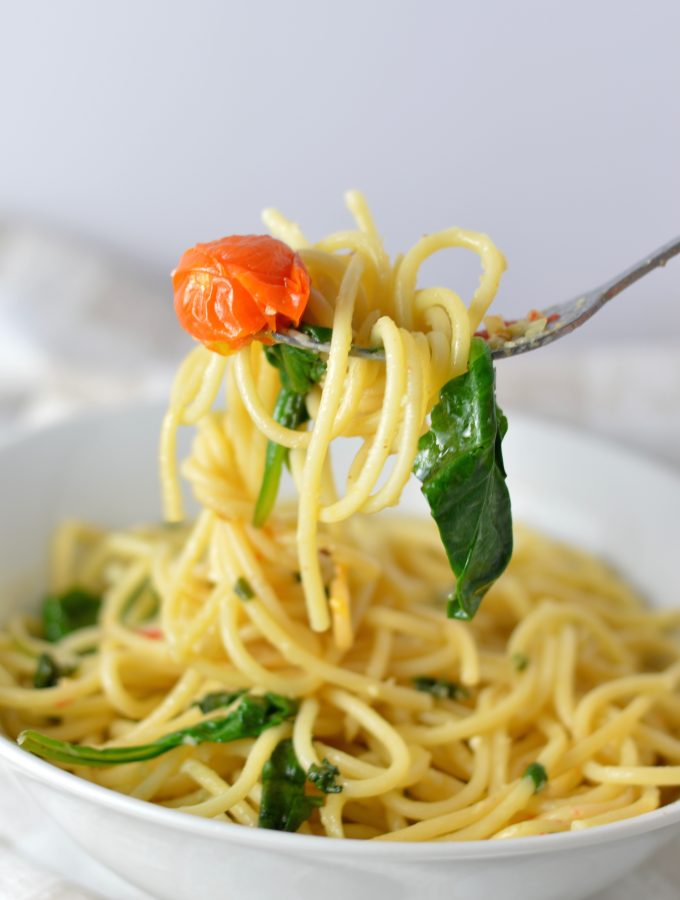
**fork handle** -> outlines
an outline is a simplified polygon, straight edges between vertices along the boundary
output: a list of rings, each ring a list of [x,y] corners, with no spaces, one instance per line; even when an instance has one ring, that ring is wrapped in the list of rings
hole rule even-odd
[[[664,266],[672,258],[680,253],[680,237],[676,237],[625,270],[590,293],[591,295],[599,295],[599,300],[593,309],[593,313],[605,303],[656,268]]]

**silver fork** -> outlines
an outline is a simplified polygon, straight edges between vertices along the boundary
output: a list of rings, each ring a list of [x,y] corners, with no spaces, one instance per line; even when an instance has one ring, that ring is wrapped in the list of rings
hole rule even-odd
[[[680,236],[662,246],[602,285],[569,301],[547,307],[539,311],[539,317],[547,320],[544,330],[527,335],[522,335],[505,340],[492,346],[492,358],[497,359],[506,358],[537,349],[554,341],[574,331],[589,319],[611,299],[658,267],[663,267],[671,258],[680,253]],[[275,332],[272,336],[275,342],[323,353],[330,351],[330,343],[324,343],[301,331],[291,329]],[[381,347],[370,348],[352,345],[351,355],[372,360],[385,361],[384,352]]]

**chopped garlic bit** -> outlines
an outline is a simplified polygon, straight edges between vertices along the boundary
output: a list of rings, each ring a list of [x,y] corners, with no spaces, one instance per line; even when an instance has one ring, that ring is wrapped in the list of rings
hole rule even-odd
[[[514,321],[508,321],[497,315],[490,315],[484,318],[484,323],[488,336],[488,343],[492,349],[500,347],[504,342],[537,335],[544,331],[548,323],[548,319],[533,309],[527,317]]]

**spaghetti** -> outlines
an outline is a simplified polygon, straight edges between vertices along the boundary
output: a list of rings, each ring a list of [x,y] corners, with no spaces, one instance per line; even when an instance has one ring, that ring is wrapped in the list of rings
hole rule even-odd
[[[507,838],[578,829],[637,815],[672,799],[680,782],[679,613],[649,611],[625,584],[595,558],[518,528],[513,558],[471,623],[446,618],[443,598],[451,587],[451,570],[433,522],[396,515],[366,517],[398,503],[431,411],[444,385],[466,371],[472,336],[497,288],[504,260],[487,237],[454,228],[429,236],[391,265],[361,196],[348,195],[358,227],[310,246],[297,227],[270,210],[265,219],[276,235],[299,253],[312,278],[308,310],[319,327],[333,327],[325,372],[305,398],[310,427],[285,428],[272,415],[281,377],[256,341],[225,357],[198,346],[180,368],[163,428],[160,457],[169,524],[108,533],[81,523],[66,523],[56,532],[50,599],[41,623],[29,616],[15,617],[0,635],[0,706],[4,729],[31,750],[109,788],[191,814],[226,821],[336,837],[408,841]],[[482,279],[468,307],[448,288],[416,289],[419,267],[432,252],[452,246],[474,250],[482,261]],[[287,449],[299,501],[280,501],[263,525],[252,524],[270,441]],[[203,508],[194,524],[185,525],[175,466],[176,431],[182,425],[197,426],[193,449],[182,470]],[[353,438],[358,446],[342,491],[336,485],[329,447],[337,438]],[[348,356],[351,342],[385,346],[386,364]],[[224,386],[226,409],[215,403]]]

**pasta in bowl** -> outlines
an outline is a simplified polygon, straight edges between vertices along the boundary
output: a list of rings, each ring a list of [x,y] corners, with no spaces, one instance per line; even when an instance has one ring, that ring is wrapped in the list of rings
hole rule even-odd
[[[316,382],[305,358],[304,422],[277,422],[278,394],[293,387],[298,365],[249,342],[228,357],[197,348],[180,374],[163,432],[164,483],[169,520],[183,518],[173,470],[177,424],[197,422],[199,431],[184,470],[203,509],[192,524],[102,530],[101,522],[153,521],[152,476],[138,463],[154,432],[147,415],[112,416],[82,427],[108,480],[87,497],[61,474],[62,500],[50,518],[79,516],[58,533],[49,593],[40,618],[12,617],[3,636],[4,683],[0,688],[4,727],[23,747],[2,749],[29,777],[56,816],[96,854],[161,896],[196,896],[196,883],[180,872],[184,841],[200,859],[205,896],[215,895],[225,872],[258,897],[275,881],[282,896],[310,896],[325,865],[333,874],[333,890],[373,892],[379,884],[404,897],[426,882],[431,896],[445,896],[451,877],[461,878],[460,896],[480,896],[502,883],[505,896],[545,896],[539,885],[577,855],[589,864],[565,886],[564,897],[584,896],[651,851],[677,813],[673,801],[677,613],[650,611],[607,566],[534,531],[518,531],[510,566],[505,467],[520,518],[615,560],[657,599],[667,594],[669,560],[638,519],[625,515],[628,501],[664,522],[676,483],[625,456],[531,424],[511,424],[504,462],[500,453],[504,418],[495,404],[484,347],[474,353],[473,324],[459,325],[455,301],[448,325],[430,309],[417,332],[394,315],[380,333],[388,365],[348,359],[349,344],[361,331],[332,319],[332,349]],[[334,434],[360,439],[343,496],[335,489],[326,459]],[[474,495],[471,467],[484,487],[471,541],[442,505],[442,497]],[[381,282],[358,277],[359,240],[352,255],[325,268],[340,295],[354,277],[353,302]],[[120,841],[124,829],[152,840],[169,873],[137,866]],[[473,449],[449,442],[434,473],[433,448],[442,448],[451,419],[470,410],[476,424]],[[300,506],[269,501],[284,447],[301,494]],[[426,510],[409,474],[414,461],[433,520],[366,516],[400,498],[408,511]],[[52,478],[70,457],[78,426],[52,433]],[[7,461],[6,470],[47,469],[39,437],[34,452]],[[104,806],[111,830],[105,846],[87,826]],[[78,773],[94,785],[45,765],[25,749]],[[534,868],[530,878],[507,884],[519,861]],[[461,368],[453,350],[462,332],[466,341]],[[487,271],[500,271],[500,257],[488,250]],[[215,861],[216,848],[228,844],[239,851]],[[78,477],[88,487],[88,466],[79,454]],[[228,412],[213,402],[223,382]],[[318,258],[310,284],[325,284]],[[639,573],[624,564],[634,558],[647,560]],[[332,244],[300,258],[336,252]],[[389,363],[389,330],[397,363]]]

